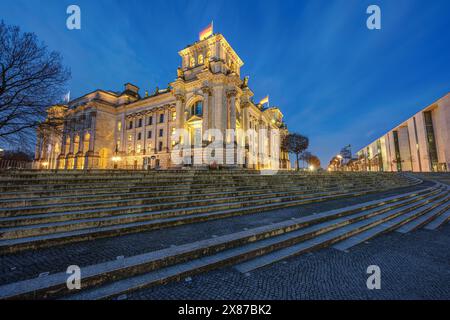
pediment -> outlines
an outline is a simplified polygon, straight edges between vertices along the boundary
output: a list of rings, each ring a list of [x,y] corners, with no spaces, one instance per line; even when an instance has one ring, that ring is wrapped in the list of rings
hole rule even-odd
[[[202,121],[202,117],[196,116],[198,115],[194,115],[190,117],[187,121],[189,124],[189,122],[193,122]]]

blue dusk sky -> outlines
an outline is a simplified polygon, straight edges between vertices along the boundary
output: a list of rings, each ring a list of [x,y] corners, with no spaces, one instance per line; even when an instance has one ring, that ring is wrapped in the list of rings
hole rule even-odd
[[[69,85],[72,99],[98,88],[119,91],[127,81],[141,87],[141,95],[146,90],[153,91],[156,86],[163,88],[176,78],[176,68],[181,64],[177,52],[198,39],[198,32],[213,20],[215,32],[222,33],[244,62],[241,74],[250,76],[249,84],[255,94],[255,102],[269,93],[271,105],[280,106],[290,130],[307,135],[310,139],[310,151],[318,155],[324,167],[343,145],[351,144],[354,152],[424,107],[430,104],[450,91],[450,0],[401,0],[389,1],[369,0],[252,1],[212,0],[154,1],[0,0],[0,18],[8,24],[19,25],[23,31],[32,31],[53,50],[61,51],[65,64],[72,69],[72,78]],[[382,30],[368,30],[366,26],[366,8],[373,3],[381,7]],[[81,30],[67,30],[66,25],[66,9],[71,3],[81,7]]]

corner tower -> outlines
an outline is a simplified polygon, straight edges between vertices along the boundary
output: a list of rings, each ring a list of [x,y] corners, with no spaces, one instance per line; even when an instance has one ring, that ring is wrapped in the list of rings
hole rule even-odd
[[[243,62],[227,41],[222,34],[213,34],[208,37],[193,44],[188,46],[179,52],[181,59],[181,70],[184,74],[186,80],[190,80],[197,74],[206,68],[210,69],[212,73],[233,74],[233,73],[240,77],[240,69],[243,65]]]

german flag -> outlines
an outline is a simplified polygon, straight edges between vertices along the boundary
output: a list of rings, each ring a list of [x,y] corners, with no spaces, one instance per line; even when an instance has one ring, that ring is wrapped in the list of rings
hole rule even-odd
[[[213,34],[213,22],[211,22],[208,26],[199,33],[199,37],[200,41],[205,39],[209,37],[209,36]]]
[[[269,96],[268,95],[262,99],[259,103],[261,105],[262,105],[269,102]]]

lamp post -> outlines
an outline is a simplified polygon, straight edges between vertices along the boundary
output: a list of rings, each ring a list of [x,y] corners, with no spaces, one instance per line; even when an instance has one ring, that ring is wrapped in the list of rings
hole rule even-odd
[[[118,167],[118,162],[122,161],[121,160],[121,158],[122,157],[118,156],[118,145],[116,145],[114,155],[112,158],[112,160],[114,164],[114,169],[117,169]]]

